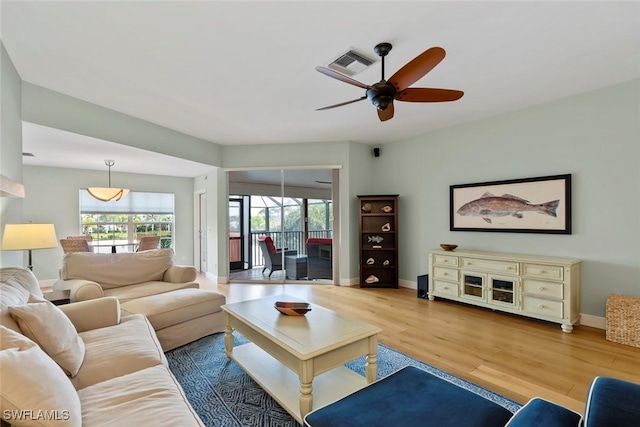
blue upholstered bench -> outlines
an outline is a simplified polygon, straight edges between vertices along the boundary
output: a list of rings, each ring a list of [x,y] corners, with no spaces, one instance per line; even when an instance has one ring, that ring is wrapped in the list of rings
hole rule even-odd
[[[549,401],[539,398],[532,399],[514,414],[501,406],[417,368],[406,367],[338,401],[313,411],[305,417],[305,425],[309,427],[385,427],[408,426],[433,427],[590,427],[640,427],[640,384],[633,383],[608,377],[596,377],[591,384],[586,401],[584,419],[580,414]]]
[[[412,367],[406,367],[336,402],[307,414],[305,421],[306,425],[312,427],[374,427],[423,426],[444,427],[448,426],[463,427],[479,427],[504,426],[512,416],[512,412],[493,402],[422,370]]]
[[[574,427],[578,426],[587,427],[640,427],[640,385],[618,379],[607,377],[596,377],[592,382],[586,399],[584,417],[580,425],[581,415],[554,403],[538,398],[532,399],[515,414],[506,427]]]

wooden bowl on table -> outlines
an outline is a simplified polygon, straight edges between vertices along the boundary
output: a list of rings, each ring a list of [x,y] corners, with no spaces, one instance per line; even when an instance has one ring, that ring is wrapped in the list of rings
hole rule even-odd
[[[441,248],[445,251],[452,251],[458,247],[458,245],[454,244],[440,244]]]
[[[286,302],[278,301],[273,305],[279,312],[286,315],[295,316],[303,316],[309,311],[311,311],[311,306],[309,303],[299,302]]]

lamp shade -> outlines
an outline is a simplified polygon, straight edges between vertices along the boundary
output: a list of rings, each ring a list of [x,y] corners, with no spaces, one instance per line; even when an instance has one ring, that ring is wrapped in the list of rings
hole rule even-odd
[[[129,191],[128,189],[118,188],[114,188],[96,187],[92,187],[87,189],[87,190],[91,196],[98,200],[107,202],[108,201],[117,201],[126,195]]]
[[[22,224],[5,224],[4,233],[2,243],[2,250],[10,251],[13,250],[22,250],[43,249],[54,248],[58,247],[58,242],[53,224],[24,223]]]

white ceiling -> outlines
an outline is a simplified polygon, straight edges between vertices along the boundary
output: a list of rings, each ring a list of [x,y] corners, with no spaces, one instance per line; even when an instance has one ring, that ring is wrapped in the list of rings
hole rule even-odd
[[[186,2],[127,1],[109,2],[79,1],[65,2],[1,2],[2,40],[22,80],[222,145],[349,140],[378,145],[599,88],[640,77],[640,2],[564,2],[352,1],[208,1]],[[413,87],[439,87],[463,90],[466,95],[457,102],[426,104],[396,102],[394,119],[381,123],[368,100],[319,113],[315,109],[364,96],[364,90],[319,74],[314,67],[326,64],[351,47],[373,56],[373,46],[385,40],[394,46],[386,61],[386,78],[427,48],[441,45],[448,57]],[[56,160],[77,158],[89,169],[102,169],[110,149],[124,149],[131,158],[142,155],[127,147],[110,145],[96,157],[84,151],[86,141],[78,140],[74,151]],[[42,151],[48,129],[32,129],[25,124],[24,151]],[[380,79],[380,62],[353,78],[370,85]],[[157,173],[167,175],[170,166],[190,171],[171,158]],[[120,160],[115,170],[136,172],[128,167]]]

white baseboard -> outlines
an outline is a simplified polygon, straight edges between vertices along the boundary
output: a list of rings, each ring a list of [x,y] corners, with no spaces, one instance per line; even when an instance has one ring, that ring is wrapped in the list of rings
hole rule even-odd
[[[359,277],[354,277],[356,278],[343,278],[339,279],[338,286],[354,286],[359,285]]]
[[[581,325],[593,327],[601,329],[606,329],[606,318],[587,314],[581,314],[580,320],[579,324]]]
[[[398,284],[400,288],[401,287],[406,288],[413,289],[417,290],[417,282],[408,280],[404,280],[400,279]]]
[[[213,273],[207,272],[206,271],[205,276],[206,278],[216,283],[217,284],[228,284],[230,279],[226,276],[218,276]]]

